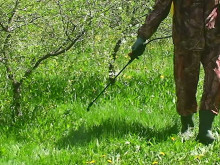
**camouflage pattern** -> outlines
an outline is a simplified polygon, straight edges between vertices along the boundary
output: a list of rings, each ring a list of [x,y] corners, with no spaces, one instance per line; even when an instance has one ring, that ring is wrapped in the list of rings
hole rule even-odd
[[[174,54],[174,76],[176,85],[177,105],[177,110],[180,115],[185,116],[197,112],[197,104],[196,95],[200,69],[200,61],[202,64],[205,72],[203,92],[200,108],[202,110],[209,110],[218,115],[218,111],[220,102],[220,84],[219,79],[216,75],[214,70],[216,67],[216,61],[220,61],[217,56],[220,54],[220,47],[218,46],[213,49],[207,48],[203,51],[188,50],[183,48],[175,47]]]
[[[219,62],[220,48],[220,16],[218,16],[219,8],[217,6],[220,2],[217,0],[157,0],[155,4],[154,9],[147,17],[145,22],[138,32],[138,36],[144,39],[149,39],[157,29],[162,20],[169,14],[172,2],[174,3],[173,27],[174,59],[174,74],[176,86],[177,104],[177,110],[180,115],[184,116],[197,112],[197,107],[196,94],[199,77],[200,63],[202,63],[205,72],[204,83],[204,89],[201,102],[200,109],[205,110],[209,110],[217,114],[218,112],[220,101],[220,82],[215,70],[217,66],[216,61]]]

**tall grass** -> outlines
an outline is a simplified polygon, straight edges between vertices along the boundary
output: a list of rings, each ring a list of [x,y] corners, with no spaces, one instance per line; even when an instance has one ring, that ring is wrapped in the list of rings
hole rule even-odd
[[[101,164],[184,164],[220,164],[219,138],[213,145],[208,146],[204,146],[195,142],[195,137],[185,142],[179,134],[180,125],[179,117],[176,112],[175,107],[175,88],[173,78],[173,71],[172,62],[173,56],[171,44],[158,42],[157,44],[149,46],[144,56],[139,60],[134,61],[128,68],[119,78],[113,87],[112,85],[90,110],[90,112],[86,111],[88,103],[100,92],[107,82],[108,71],[105,62],[97,64],[94,59],[89,60],[85,60],[89,55],[84,55],[76,60],[68,57],[45,64],[50,68],[42,73],[41,67],[32,78],[32,83],[26,82],[24,88],[22,96],[23,96],[22,107],[24,111],[24,119],[13,126],[5,125],[1,125],[0,134],[0,164]],[[128,59],[124,56],[120,56],[117,61],[117,66],[118,70],[125,64]],[[214,132],[217,136],[219,132],[219,118],[217,118],[214,125]],[[58,70],[55,68],[65,62],[65,60],[69,60],[68,65]],[[198,99],[201,96],[202,74],[199,86]],[[198,116],[195,116],[196,128],[198,125]],[[199,131],[197,127],[195,133]],[[163,46],[167,47],[166,51]]]

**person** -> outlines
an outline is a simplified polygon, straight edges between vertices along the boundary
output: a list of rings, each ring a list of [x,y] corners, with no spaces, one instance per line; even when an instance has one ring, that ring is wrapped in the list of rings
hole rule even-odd
[[[220,75],[220,69],[218,64],[220,63],[220,16],[218,16],[219,12],[219,0],[157,0],[152,11],[148,15],[144,24],[139,29],[137,39],[132,48],[131,58],[134,59],[143,54],[145,47],[144,42],[152,36],[156,31],[159,25],[168,15],[172,4],[174,5],[173,22],[172,35],[174,46],[174,76],[176,88],[177,104],[176,102],[177,111],[180,116],[182,127],[180,132],[184,134],[194,128],[193,114],[197,112],[197,104],[196,95],[200,69],[200,62],[202,63],[205,73],[203,91],[199,112],[199,131],[196,140],[204,144],[211,144],[215,139],[211,131],[213,122],[216,115],[218,114],[220,101],[220,83],[219,79]]]

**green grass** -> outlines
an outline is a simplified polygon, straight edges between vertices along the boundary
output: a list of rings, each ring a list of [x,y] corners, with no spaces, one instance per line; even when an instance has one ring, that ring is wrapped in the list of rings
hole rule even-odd
[[[146,51],[146,55],[140,60],[134,61],[120,77],[114,86],[110,87],[102,97],[91,108],[90,112],[86,112],[87,105],[102,89],[105,85],[107,81],[107,69],[105,63],[99,65],[93,60],[84,60],[85,56],[73,64],[73,62],[57,71],[55,67],[63,65],[51,63],[45,64],[51,66],[49,70],[42,72],[43,68],[39,68],[31,79],[33,83],[26,82],[23,89],[22,100],[23,98],[22,106],[24,113],[23,120],[13,125],[5,124],[1,124],[0,135],[0,164],[13,165],[28,164],[26,165],[63,164],[121,164],[168,164],[181,164],[185,165],[198,164],[220,164],[219,138],[214,144],[207,146],[200,144],[195,141],[195,137],[189,140],[184,142],[179,133],[180,128],[179,117],[176,112],[175,107],[175,88],[173,80],[172,61],[172,47],[168,47],[166,51],[163,48],[164,44],[157,43],[157,46],[151,47]],[[118,60],[117,66],[119,69],[123,66],[127,59],[121,55]],[[219,135],[219,118],[216,118],[214,126],[214,134]],[[198,115],[195,116],[196,126],[195,133],[198,133]],[[199,99],[201,95],[202,76],[201,77],[198,95]],[[60,63],[70,59],[64,59]]]

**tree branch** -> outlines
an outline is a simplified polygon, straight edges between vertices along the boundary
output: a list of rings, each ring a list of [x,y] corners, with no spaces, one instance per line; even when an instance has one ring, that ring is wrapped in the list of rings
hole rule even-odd
[[[22,27],[30,24],[35,22],[37,19],[42,18],[40,17],[33,17],[32,19],[26,22],[25,22],[22,24],[14,28],[18,29]]]
[[[8,20],[8,24],[10,25],[11,24],[16,13],[17,8],[19,3],[19,0],[16,0],[15,3],[15,5],[12,11],[12,13]]]
[[[2,51],[3,57],[2,59],[1,57],[0,63],[1,61],[4,65],[5,66],[8,78],[12,81],[13,84],[17,83],[12,71],[11,67],[10,67],[6,51],[8,48],[9,41],[11,37],[11,35],[12,34],[8,33],[6,37],[4,42]],[[6,26],[2,25],[4,24],[0,22],[0,25],[4,31],[8,32],[10,32],[9,27],[9,26],[12,22],[16,12],[19,2],[19,0],[16,0],[15,3],[15,5],[12,11],[12,13],[8,20],[8,26],[4,27]]]
[[[20,83],[21,83],[32,74],[32,73],[43,61],[49,59],[47,58],[58,56],[66,52],[71,49],[76,42],[85,34],[85,31],[82,31],[81,34],[80,34],[73,40],[71,42],[66,48],[64,48],[61,50],[58,49],[57,51],[51,52],[43,56],[39,59],[37,61],[33,66],[33,67],[27,70],[24,75],[20,81]]]
[[[0,22],[0,27],[4,30],[2,31],[9,32],[8,28],[3,25],[4,24]]]
[[[5,66],[7,73],[8,78],[14,83],[16,82],[16,81],[12,72],[12,70],[9,65],[9,63],[6,52],[9,41],[11,37],[11,34],[8,34],[5,40],[4,45],[2,51],[3,57],[1,61]]]
[[[65,24],[65,20],[63,14],[62,7],[59,0],[56,1],[56,2],[59,9],[59,14],[60,14],[63,27],[64,33],[67,34],[67,31],[65,26],[64,26]]]

